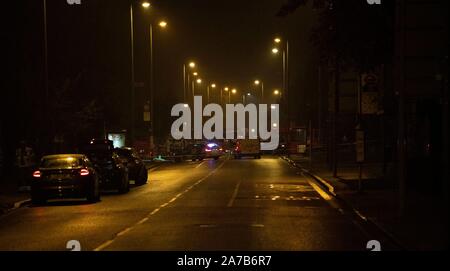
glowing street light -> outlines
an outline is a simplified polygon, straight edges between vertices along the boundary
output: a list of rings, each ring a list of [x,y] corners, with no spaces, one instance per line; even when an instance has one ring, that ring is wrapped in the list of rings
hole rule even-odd
[[[195,62],[190,62],[189,65],[190,68],[195,68],[196,66]]]
[[[274,39],[275,44],[276,43],[280,43],[281,41],[281,39],[277,37],[277,38]]]
[[[199,77],[196,81],[198,84],[202,83],[202,81]]]
[[[161,28],[166,28],[167,26],[167,22],[165,21],[161,21],[160,20],[159,25]]]
[[[276,90],[273,91],[273,94],[276,95],[280,95],[280,91],[276,89]]]
[[[278,54],[279,51],[278,48],[273,48],[272,51],[273,54]]]
[[[234,87],[231,92],[234,94],[238,93],[237,92],[237,91]]]
[[[146,1],[145,1],[144,2],[143,1],[141,5],[143,6],[141,7],[148,8],[152,5],[148,2]]]
[[[260,81],[259,80],[255,80],[254,83],[255,85],[259,85],[260,83]]]
[[[198,72],[193,72],[194,77],[195,76],[198,76]]]
[[[212,88],[216,88],[216,84],[214,83],[212,83],[211,86]]]

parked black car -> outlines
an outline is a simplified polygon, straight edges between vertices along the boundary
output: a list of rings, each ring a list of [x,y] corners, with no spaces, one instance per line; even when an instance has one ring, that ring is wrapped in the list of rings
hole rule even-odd
[[[129,191],[128,167],[124,165],[118,154],[114,150],[112,141],[108,140],[92,140],[90,144],[84,147],[84,152],[94,165],[100,177],[100,187],[103,189],[116,189],[120,193],[125,193]]]
[[[100,200],[99,185],[99,177],[93,165],[85,155],[75,154],[59,154],[44,156],[41,160],[38,169],[33,172],[33,180],[31,186],[31,194],[32,202],[36,204],[46,203],[47,199],[56,198],[87,198],[88,201],[93,202]]]
[[[134,180],[136,184],[141,185],[147,183],[148,178],[148,174],[147,169],[142,159],[134,149],[129,147],[124,147],[120,148],[116,148],[114,151],[118,154],[122,161],[128,168],[128,175],[130,180]]]

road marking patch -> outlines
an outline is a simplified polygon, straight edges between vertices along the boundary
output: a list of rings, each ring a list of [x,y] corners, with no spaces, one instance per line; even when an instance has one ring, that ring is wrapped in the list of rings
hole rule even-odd
[[[168,202],[167,202],[163,204],[159,207],[155,209],[151,212],[144,218],[137,222],[131,226],[126,228],[115,235],[114,238],[105,242],[93,250],[96,251],[100,251],[106,248],[112,244],[118,237],[122,236],[130,231],[135,227],[142,224],[147,221],[150,217],[160,211],[160,210],[168,205],[173,202],[187,192],[192,188],[199,184],[211,176],[219,170],[224,164],[226,160],[225,160],[216,168],[200,179],[183,192],[178,194]]]

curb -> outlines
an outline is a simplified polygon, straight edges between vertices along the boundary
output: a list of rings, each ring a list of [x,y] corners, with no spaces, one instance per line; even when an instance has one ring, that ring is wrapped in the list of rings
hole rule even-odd
[[[10,204],[6,208],[0,209],[0,215],[2,215],[14,210],[25,206],[31,203],[31,199],[29,197],[28,199],[22,200],[15,202],[14,202]]]
[[[369,218],[355,208],[344,199],[338,195],[335,191],[335,187],[325,180],[313,173],[297,164],[297,163],[288,157],[282,156],[281,158],[286,161],[293,166],[299,169],[315,180],[320,184],[332,195],[342,203],[348,208],[362,220],[367,223],[368,223],[386,236],[391,242],[402,250],[407,250],[407,247],[400,242],[394,235],[385,229],[378,223]]]

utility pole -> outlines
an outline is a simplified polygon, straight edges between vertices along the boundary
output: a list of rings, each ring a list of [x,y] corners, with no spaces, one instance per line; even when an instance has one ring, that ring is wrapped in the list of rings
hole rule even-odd
[[[150,78],[150,124],[151,128],[150,137],[150,146],[153,150],[154,146],[154,139],[155,127],[154,108],[155,104],[154,99],[154,91],[155,93],[154,86],[154,69],[153,48],[153,27],[151,23],[150,25],[150,63],[151,67]]]
[[[133,5],[131,2],[130,7],[130,31],[131,53],[131,105],[130,112],[131,116],[130,137],[131,146],[133,145],[135,137],[135,80],[134,59],[134,34],[133,9]]]
[[[339,56],[336,56],[335,63],[335,73],[334,100],[334,109],[332,125],[332,161],[332,168],[333,176],[337,178],[337,158],[338,148],[337,129],[337,125],[339,110],[340,98],[339,100],[340,90],[340,67],[339,60],[340,62]]]
[[[398,132],[397,145],[398,167],[399,195],[399,215],[401,216],[405,213],[406,201],[406,144],[405,121],[405,89],[404,66],[405,34],[404,25],[405,1],[403,0],[397,0],[396,5],[396,32],[397,40],[396,51],[397,61],[396,70],[396,90],[398,97]]]
[[[46,134],[47,140],[46,144],[50,144],[51,136],[53,129],[53,118],[49,118],[50,116],[50,108],[51,106],[49,100],[49,82],[48,59],[48,44],[47,21],[47,1],[43,0],[43,17],[44,39],[44,88],[45,94],[44,117],[44,122],[47,123],[47,133],[43,133]],[[52,123],[49,123],[49,119],[50,121]]]

